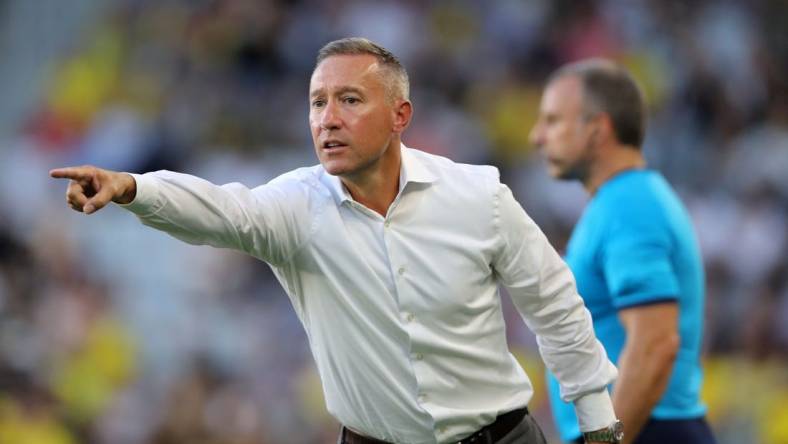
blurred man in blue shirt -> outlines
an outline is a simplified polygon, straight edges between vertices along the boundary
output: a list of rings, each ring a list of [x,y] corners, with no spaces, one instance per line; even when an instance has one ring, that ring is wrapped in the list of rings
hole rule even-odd
[[[596,333],[611,358],[619,367],[620,375],[613,388],[614,409],[624,425],[624,443],[706,444],[715,442],[704,417],[706,408],[698,399],[703,376],[700,361],[704,306],[704,276],[701,257],[691,221],[679,198],[660,173],[646,168],[641,149],[645,126],[645,109],[641,91],[628,73],[612,62],[596,59],[563,66],[550,77],[541,102],[539,119],[531,134],[531,141],[545,153],[550,174],[555,178],[580,181],[592,197],[568,244],[566,259],[576,278],[579,291],[591,312]],[[562,401],[555,379],[550,375],[549,386],[554,415],[562,440],[583,443],[571,405]]]

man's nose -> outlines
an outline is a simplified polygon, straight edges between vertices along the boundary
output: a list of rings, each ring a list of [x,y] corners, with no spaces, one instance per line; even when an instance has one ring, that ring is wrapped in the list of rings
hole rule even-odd
[[[341,121],[337,107],[333,102],[334,101],[330,101],[326,105],[321,116],[320,123],[321,128],[325,130],[333,130],[337,129],[341,127]]]

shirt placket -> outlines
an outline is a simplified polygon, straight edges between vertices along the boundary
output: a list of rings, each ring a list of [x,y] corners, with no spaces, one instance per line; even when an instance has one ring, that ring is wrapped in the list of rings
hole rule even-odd
[[[384,241],[393,279],[396,301],[399,312],[399,317],[405,330],[410,338],[409,344],[410,348],[409,355],[411,365],[417,384],[416,402],[432,417],[433,415],[429,408],[430,396],[429,389],[425,386],[426,374],[428,367],[425,357],[426,349],[419,344],[424,344],[424,340],[418,338],[425,327],[423,323],[410,302],[411,298],[408,289],[408,280],[414,277],[406,256],[399,247],[399,243],[396,234],[397,227],[396,220],[396,208],[402,194],[402,192],[393,203],[383,223],[384,227],[383,233]]]

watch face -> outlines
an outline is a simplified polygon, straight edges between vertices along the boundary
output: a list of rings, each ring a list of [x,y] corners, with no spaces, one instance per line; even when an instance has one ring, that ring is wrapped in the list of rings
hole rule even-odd
[[[620,421],[616,421],[613,426],[613,430],[614,438],[619,441],[623,439],[624,434],[624,430],[623,423]]]

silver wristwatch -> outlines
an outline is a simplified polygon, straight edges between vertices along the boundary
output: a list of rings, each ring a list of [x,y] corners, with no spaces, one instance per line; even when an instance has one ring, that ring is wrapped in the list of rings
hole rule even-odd
[[[584,432],[583,437],[586,442],[599,442],[617,444],[623,443],[622,442],[624,434],[623,424],[620,420],[616,420],[613,424],[604,429],[591,432]]]

